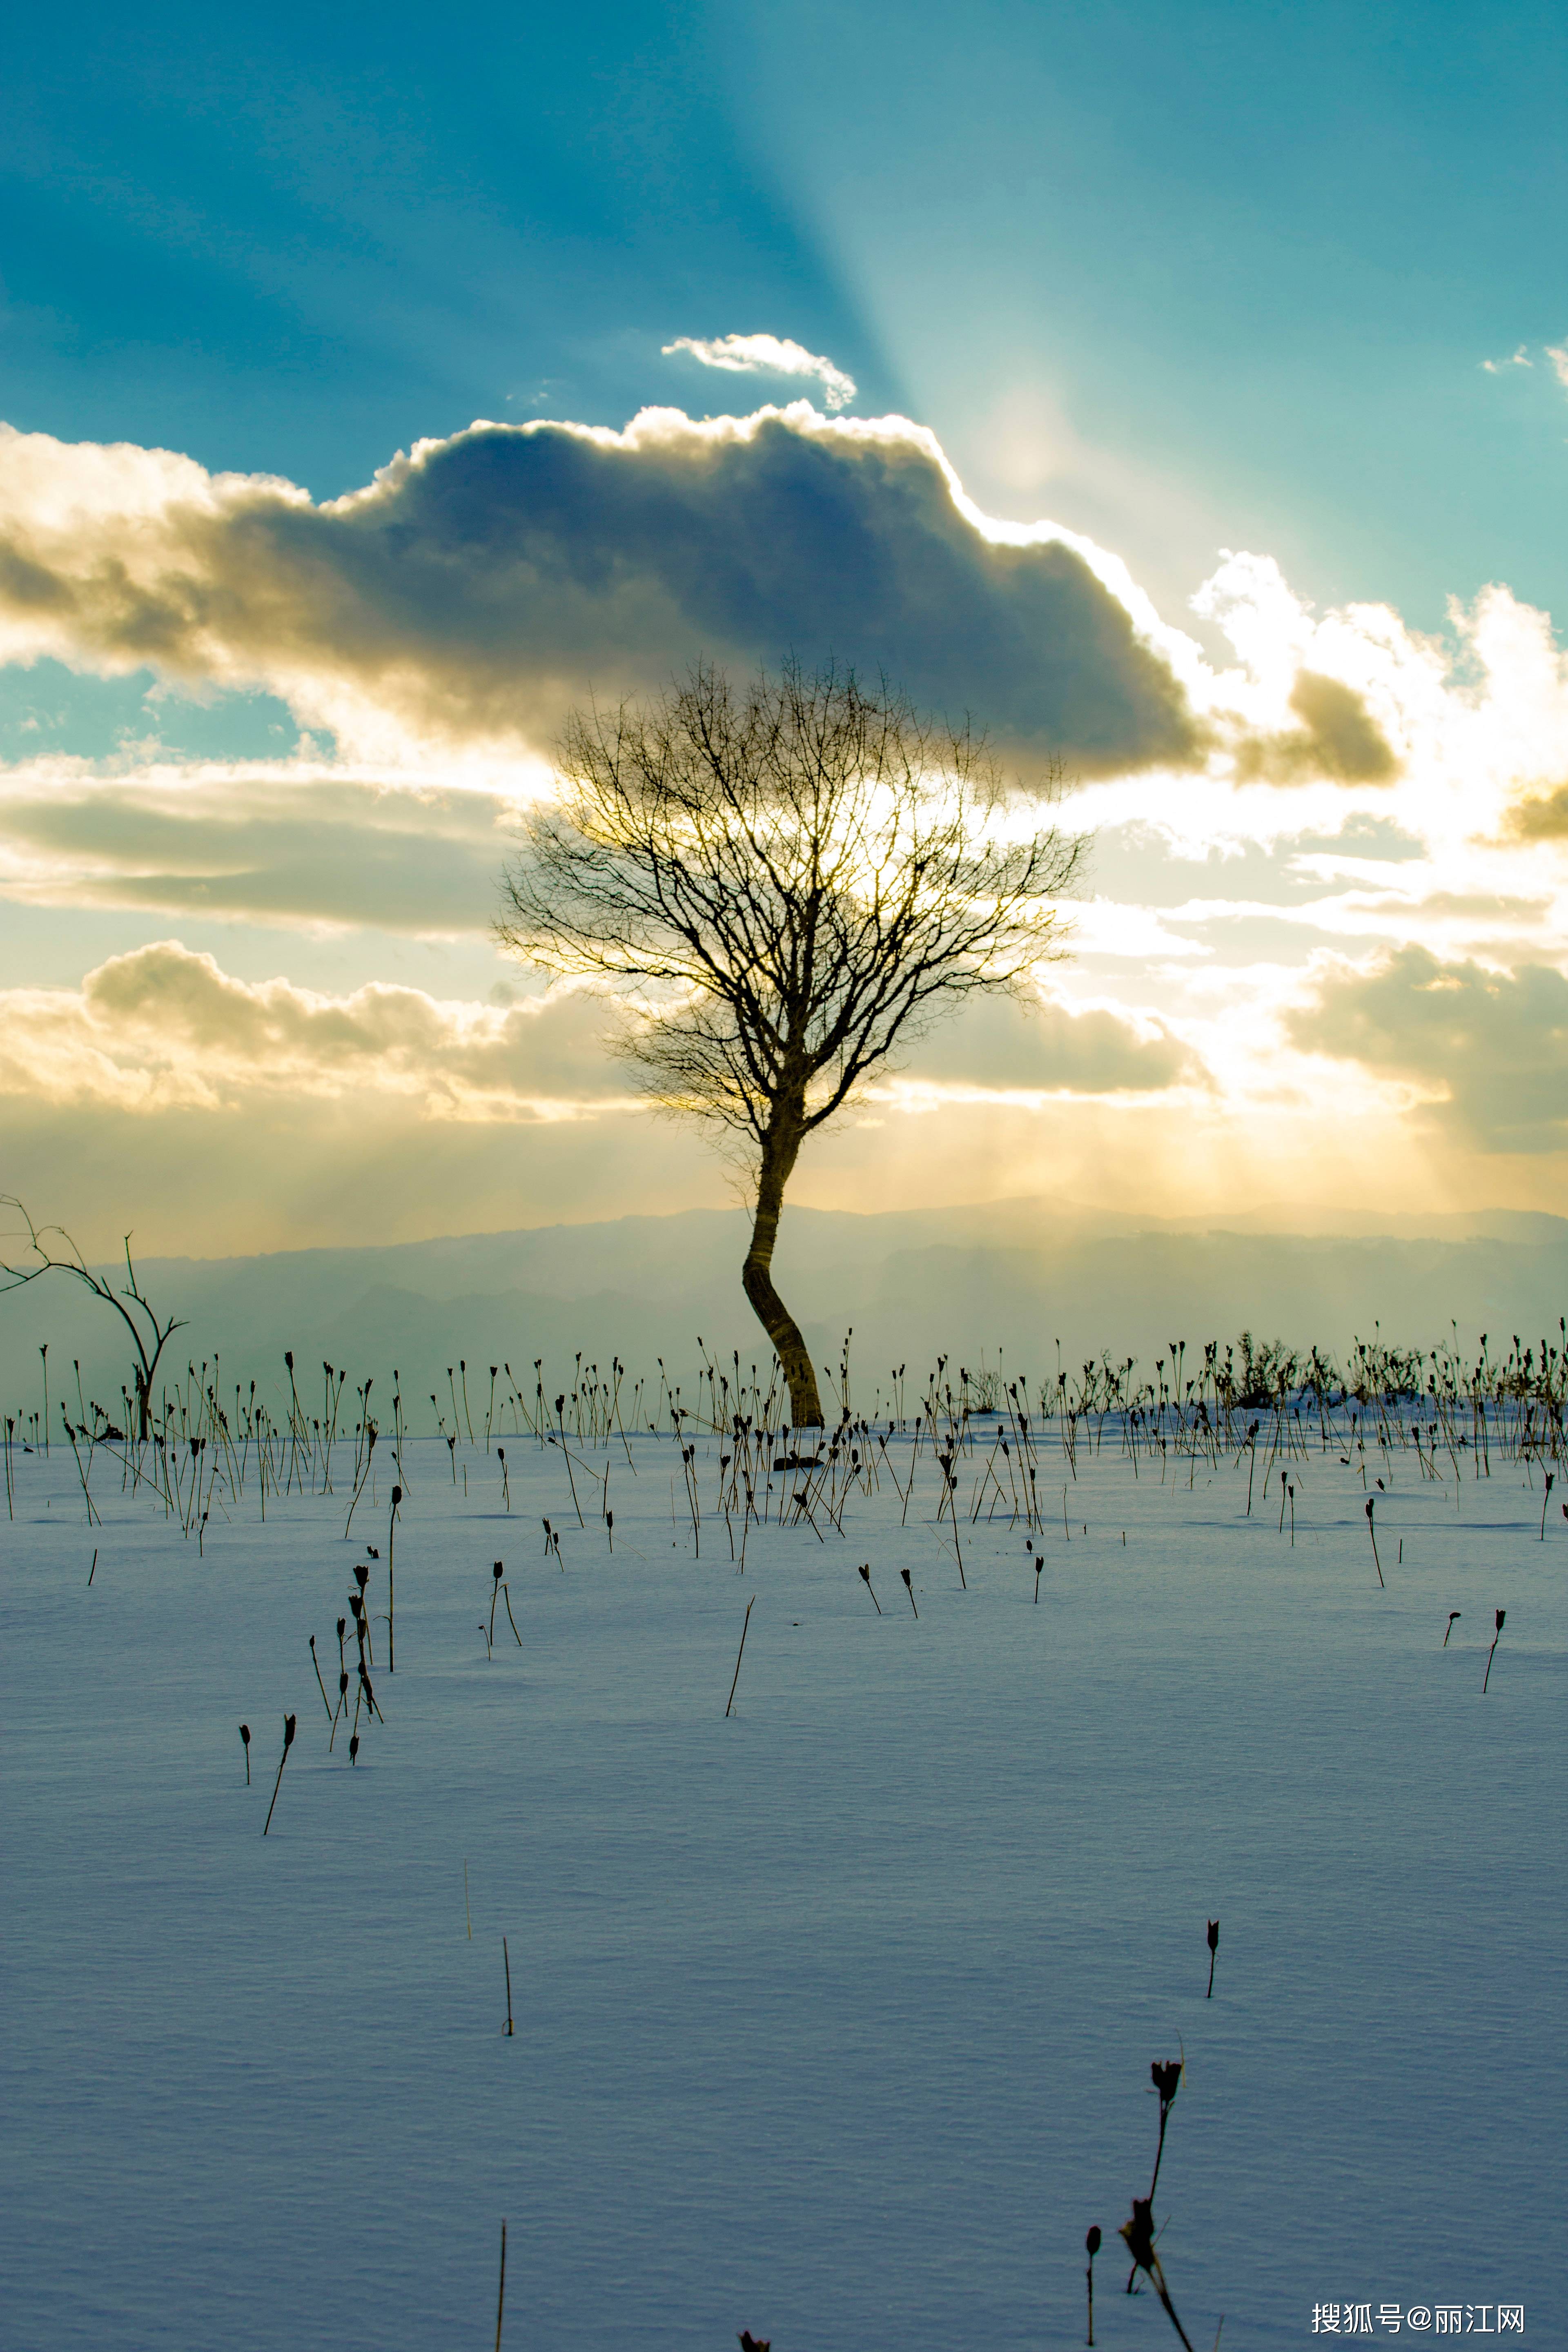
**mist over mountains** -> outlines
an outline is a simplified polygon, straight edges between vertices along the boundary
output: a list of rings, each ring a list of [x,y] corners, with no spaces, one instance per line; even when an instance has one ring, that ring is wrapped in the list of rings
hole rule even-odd
[[[1345,1353],[1357,1335],[1427,1347],[1455,1335],[1470,1349],[1481,1333],[1538,1340],[1568,1307],[1568,1219],[1506,1210],[1430,1216],[1330,1210],[1309,1215],[1261,1207],[1220,1221],[1125,1216],[1058,1202],[1019,1200],[975,1206],[866,1214],[791,1208],[785,1217],[774,1273],[823,1369],[835,1368],[849,1330],[854,1399],[866,1407],[898,1364],[921,1380],[940,1353],[952,1365],[998,1362],[1037,1379],[1092,1356],[1153,1363],[1179,1338],[1192,1353],[1242,1331]],[[715,1358],[766,1366],[766,1346],[739,1288],[748,1221],[739,1209],[221,1260],[149,1259],[136,1268],[149,1297],[184,1318],[160,1368],[169,1375],[218,1355],[224,1389],[255,1379],[263,1396],[286,1393],[285,1349],[293,1349],[303,1398],[320,1397],[322,1361],[374,1381],[389,1403],[395,1368],[415,1430],[433,1429],[432,1393],[450,1419],[447,1367],[468,1364],[470,1407],[489,1393],[489,1366],[507,1364],[527,1395],[540,1358],[549,1387],[571,1387],[576,1353],[607,1369],[613,1354],[658,1387],[658,1358],[691,1395],[702,1341]],[[47,1343],[51,1396],[75,1398],[77,1360],[85,1393],[115,1403],[129,1357],[113,1315],[58,1273],[0,1300],[0,1398],[7,1413],[38,1404],[41,1345]]]

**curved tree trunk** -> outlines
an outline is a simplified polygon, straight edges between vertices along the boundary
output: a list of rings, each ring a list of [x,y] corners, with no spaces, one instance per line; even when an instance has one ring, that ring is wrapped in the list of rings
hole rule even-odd
[[[763,1145],[752,1235],[741,1274],[745,1292],[782,1364],[789,1388],[792,1425],[797,1428],[823,1427],[823,1416],[813,1363],[799,1328],[776,1292],[770,1274],[786,1181],[798,1153],[799,1139],[773,1133]]]

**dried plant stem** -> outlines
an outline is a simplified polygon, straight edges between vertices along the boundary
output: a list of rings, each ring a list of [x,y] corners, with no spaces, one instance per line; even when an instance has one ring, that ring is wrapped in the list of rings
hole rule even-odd
[[[496,2352],[500,2352],[504,2308],[507,2223],[503,2217],[501,2227],[500,2251],[497,2326],[495,2341]]]
[[[317,1657],[314,1635],[310,1638],[310,1647],[313,1666],[323,1700],[324,1708],[328,1714],[330,1726],[334,1722],[333,1710],[327,1696]]]
[[[294,1716],[290,1715],[285,1717],[284,1742],[273,1793],[264,1828],[264,1838],[268,1834],[280,1784],[284,1768],[294,1738],[296,1720]]]
[[[1157,2146],[1156,2159],[1151,2184],[1149,2201],[1152,2207],[1156,2190],[1169,2116],[1169,2103],[1162,2099]]]
[[[1096,2225],[1087,2232],[1085,2243],[1088,2259],[1087,2272],[1088,2315],[1087,2343],[1091,2348],[1094,2342],[1094,2277],[1093,2267],[1094,2260],[1102,2242],[1102,2233]]]
[[[736,1667],[725,1712],[726,1720],[731,1712],[733,1698],[738,1681],[751,1612],[754,1603],[754,1594],[748,1601],[744,1618]]]
[[[402,1487],[395,1487],[389,1522],[388,1543],[388,1674],[395,1673],[395,1544],[397,1512],[402,1497]]]
[[[1153,2285],[1158,2297],[1186,2352],[1193,2352],[1193,2347],[1183,2327],[1171,2299],[1153,2238],[1152,2201],[1134,2199],[1132,2221],[1122,2226],[1121,2232],[1133,2256],[1133,2275],[1140,2267],[1143,2269]]]

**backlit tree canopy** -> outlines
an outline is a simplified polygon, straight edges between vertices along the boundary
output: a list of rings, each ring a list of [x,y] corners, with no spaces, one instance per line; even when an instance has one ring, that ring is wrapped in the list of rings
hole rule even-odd
[[[832,667],[813,675],[792,666],[738,692],[721,670],[704,666],[653,703],[574,714],[559,749],[557,798],[528,819],[521,853],[506,874],[500,940],[522,958],[558,975],[604,980],[631,1001],[618,1044],[647,1094],[666,1109],[714,1122],[741,1145],[755,1181],[755,1221],[742,1282],[784,1367],[795,1426],[822,1423],[811,1356],[772,1283],[771,1265],[785,1187],[804,1143],[936,1017],[974,992],[1020,991],[1038,963],[1062,951],[1058,901],[1079,870],[1084,843],[1052,827],[1019,837],[1008,829],[1002,780],[981,739],[921,717],[900,694]]]

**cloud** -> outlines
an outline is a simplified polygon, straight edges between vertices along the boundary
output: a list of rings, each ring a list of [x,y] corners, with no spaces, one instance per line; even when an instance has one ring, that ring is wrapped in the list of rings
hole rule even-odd
[[[826,358],[813,354],[794,340],[764,333],[747,335],[732,333],[710,341],[682,336],[661,349],[665,356],[686,352],[704,366],[736,373],[767,373],[816,380],[822,384],[828,411],[837,412],[857,398],[856,382]]]
[[[1243,738],[1237,752],[1237,772],[1239,782],[1259,780],[1288,784],[1317,777],[1346,784],[1386,783],[1397,774],[1398,761],[1359,692],[1336,677],[1303,670],[1299,673],[1289,697],[1289,708],[1303,722],[1301,728],[1268,736]]]
[[[1403,917],[1437,924],[1455,918],[1466,920],[1483,919],[1491,923],[1535,924],[1551,910],[1550,898],[1524,898],[1486,891],[1434,891],[1419,898],[1363,897],[1360,903],[1366,911],[1396,913]]]
[[[419,447],[352,498],[320,505],[287,482],[212,475],[180,456],[0,434],[0,660],[49,654],[139,681],[81,695],[127,708],[141,737],[148,663],[168,694],[264,686],[342,748],[254,730],[258,759],[209,760],[137,740],[89,761],[48,752],[0,770],[0,900],[13,900],[6,977],[30,980],[87,908],[93,946],[68,968],[154,940],[79,986],[0,992],[6,1153],[49,1198],[84,1198],[81,1171],[185,1199],[195,1166],[310,1220],[374,1135],[386,1187],[374,1231],[582,1213],[575,1187],[589,1164],[604,1213],[642,1205],[648,1121],[632,1127],[591,1001],[486,994],[502,969],[485,939],[515,810],[545,783],[541,747],[580,695],[658,688],[700,647],[742,671],[786,649],[885,664],[925,702],[985,718],[1018,765],[1057,749],[1085,772],[1072,822],[1098,834],[1098,866],[1075,919],[1079,975],[1033,1019],[988,1004],[936,1031],[872,1106],[876,1120],[826,1139],[815,1163],[845,1200],[928,1184],[950,1198],[1002,1182],[990,1139],[1004,1136],[1014,1186],[1117,1180],[1140,1204],[1209,1205],[1286,1166],[1301,1194],[1363,1177],[1492,1198],[1473,1146],[1537,1154],[1508,1172],[1510,1191],[1549,1199],[1561,1076],[1521,990],[1552,992],[1568,898],[1568,666],[1547,617],[1494,585],[1430,634],[1377,604],[1312,609],[1266,556],[1228,555],[1198,600],[1235,648],[1227,665],[1167,629],[1115,559],[1051,526],[999,524],[968,501],[933,437],[898,419],[826,418],[802,405],[707,423],[651,412],[622,432],[486,426]],[[286,930],[255,982],[233,980],[216,919]],[[506,1152],[555,1155],[552,1193],[504,1205]],[[667,1207],[700,1193],[710,1161],[695,1135],[671,1158]],[[12,686],[62,710],[78,689],[52,669]],[[381,959],[424,987],[348,992]],[[355,928],[458,946],[347,943]],[[405,1170],[436,1171],[416,1210],[398,1192]],[[183,928],[218,964],[159,939]],[[213,740],[174,717],[167,742]]]
[[[1387,742],[1369,713],[1363,697],[1341,679],[1301,671],[1290,696],[1290,707],[1302,720],[1311,752],[1324,774],[1342,782],[1382,782],[1394,777],[1397,764]]]
[[[954,1019],[940,1024],[911,1055],[907,1079],[965,1090],[1093,1096],[1152,1092],[1206,1080],[1201,1062],[1183,1042],[1155,1020],[1140,1020],[1103,1007],[1077,1011],[1060,1000],[1045,997],[1027,1006],[999,997],[974,1002]]]
[[[300,988],[281,978],[248,984],[223,971],[214,958],[167,940],[110,959],[87,974],[79,990],[15,989],[0,992],[0,1092],[51,1102],[89,1102],[129,1112],[228,1111],[268,1102],[365,1096],[410,1098],[422,1117],[484,1122],[513,1121],[626,1102],[626,1091],[602,1048],[605,1006],[589,993],[560,992],[500,1006],[443,1003],[415,988],[373,983],[342,996]]]
[[[1568,347],[1546,345],[1545,350],[1558,382],[1564,389],[1568,389]]]
[[[1442,634],[1415,631],[1391,606],[1352,604],[1319,614],[1293,593],[1272,558],[1230,552],[1192,604],[1230,638],[1238,664],[1194,683],[1194,700],[1214,733],[1216,771],[1227,761],[1241,792],[1229,819],[1212,806],[1196,781],[1152,814],[1192,837],[1273,839],[1305,829],[1330,832],[1341,820],[1329,803],[1358,793],[1445,864],[1444,886],[1476,861],[1484,841],[1520,858],[1521,843],[1547,837],[1553,827],[1549,809],[1512,815],[1517,803],[1550,796],[1568,770],[1568,664],[1547,614],[1521,602],[1499,583],[1484,588],[1468,605],[1451,599]],[[1149,808],[1152,790],[1137,781],[1094,787],[1085,813],[1120,793],[1119,814]]]
[[[1537,1154],[1568,1146],[1568,979],[1552,966],[1536,963],[1497,971],[1472,961],[1443,963],[1423,946],[1401,947],[1366,968],[1336,961],[1322,968],[1312,1001],[1286,1017],[1292,1042],[1304,1050],[1357,1062],[1381,1075],[1406,1080],[1417,1089],[1425,1118],[1483,1152]]]
[[[1509,358],[1501,360],[1485,359],[1480,363],[1483,372],[1498,374],[1506,367],[1531,368],[1533,363],[1529,357],[1527,346],[1521,344]],[[1561,355],[1549,345],[1548,352],[1555,363]]]
[[[885,669],[922,705],[986,724],[1004,751],[1023,761],[1055,755],[1089,775],[1193,760],[1200,732],[1151,610],[1105,584],[1120,569],[1048,527],[984,526],[930,434],[904,420],[826,420],[802,404],[697,424],[677,411],[646,412],[622,433],[567,425],[480,425],[395,459],[365,490],[318,506],[295,486],[266,477],[212,476],[186,457],[129,446],[70,446],[0,427],[0,660],[53,656],[79,668],[122,672],[145,666],[183,685],[265,686],[363,757],[513,757],[545,748],[574,702],[658,688],[698,653],[746,667],[795,655]]]
[[[1533,842],[1568,839],[1568,784],[1563,784],[1528,793],[1510,809],[1505,821],[1507,831],[1521,841]]]
[[[98,775],[83,762],[39,760],[0,773],[0,890],[32,904],[126,908],[297,925],[363,926],[426,937],[487,932],[495,910],[498,870],[516,806],[511,797],[482,790],[382,782],[328,766],[252,763],[156,764],[129,774]]]
[[[1300,854],[1318,852],[1329,856],[1382,863],[1400,863],[1425,856],[1426,845],[1416,835],[1403,829],[1391,819],[1357,811],[1349,814],[1332,835],[1301,834],[1291,845]]]
[[[642,1103],[616,1092],[622,1075],[601,1045],[602,1006],[583,992],[487,1003],[445,1001],[412,987],[308,988],[280,978],[246,982],[172,939],[100,962],[77,987],[0,989],[0,1176],[42,1214],[62,1221],[92,1255],[110,1255],[129,1227],[142,1253],[222,1255],[677,1211],[730,1197],[723,1168],[695,1127],[650,1118]],[[1175,1161],[1222,1149],[1233,1175],[1243,1143],[1202,1135],[1215,1099],[1160,1089],[1184,1077],[1181,1047],[1150,1021],[1046,1004],[1038,1021],[958,1023],[954,1080],[924,1073],[813,1142],[791,1197],[849,1209],[1091,1188],[1097,1200],[1131,1202],[1146,1153],[1159,1167],[1163,1206],[1184,1205],[1191,1190]],[[1133,1107],[1143,1124],[1139,1155],[1129,1156],[1121,1130]]]
[[[225,971],[214,957],[168,939],[107,960],[86,975],[79,989],[0,991],[0,1090],[138,1110],[228,1109],[266,1099],[379,1096],[411,1097],[423,1117],[486,1122],[630,1106],[634,1099],[605,1045],[618,1017],[593,992],[560,990],[523,997],[500,987],[489,1003],[441,1001],[415,987],[373,983],[343,995],[301,987],[281,977],[248,983]],[[1164,1026],[1098,1007],[1080,1012],[1051,998],[1028,1010],[1002,998],[970,1005],[921,1043],[912,1060],[915,1079],[960,1091],[1098,1094],[1157,1091],[1203,1076],[1201,1064]]]

